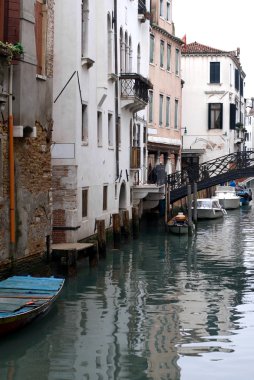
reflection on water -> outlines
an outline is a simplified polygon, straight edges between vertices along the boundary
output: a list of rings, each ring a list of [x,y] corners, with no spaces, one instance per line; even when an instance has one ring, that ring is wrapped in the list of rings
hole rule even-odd
[[[54,308],[43,320],[37,321],[13,336],[8,337],[0,343],[0,380],[34,380],[127,379],[144,380],[149,379],[192,380],[210,379],[251,380],[253,371],[252,364],[252,344],[254,337],[253,314],[253,278],[254,210],[244,208],[228,212],[224,219],[199,222],[194,237],[166,235],[162,220],[147,219],[142,222],[142,233],[139,239],[123,245],[120,250],[108,250],[106,261],[101,261],[97,268],[89,269],[87,261],[76,277],[67,279],[63,293]]]

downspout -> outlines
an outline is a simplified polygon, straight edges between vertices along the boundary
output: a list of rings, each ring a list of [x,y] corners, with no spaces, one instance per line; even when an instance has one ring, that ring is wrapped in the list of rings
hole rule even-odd
[[[115,82],[115,134],[116,152],[115,150],[116,158],[116,181],[119,177],[119,119],[118,115],[119,101],[119,89],[118,68],[118,40],[117,27],[118,29],[117,20],[117,0],[114,0],[114,43],[115,47],[114,51],[115,55],[115,74],[117,78]]]
[[[10,214],[10,257],[12,264],[14,260],[15,244],[15,192],[14,169],[14,159],[13,136],[13,113],[12,109],[13,75],[13,66],[11,63],[9,70],[9,99],[8,106],[9,104],[8,115],[9,139],[9,192]]]

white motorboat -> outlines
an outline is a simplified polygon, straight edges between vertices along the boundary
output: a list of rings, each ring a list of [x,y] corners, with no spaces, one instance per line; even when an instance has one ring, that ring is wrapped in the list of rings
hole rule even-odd
[[[197,218],[200,219],[214,219],[222,217],[227,214],[226,210],[220,205],[218,198],[212,197],[214,198],[209,198],[197,199]]]
[[[227,210],[228,209],[235,209],[240,207],[240,197],[236,193],[235,187],[231,186],[217,186],[215,193],[215,197],[219,199],[219,202],[222,207]]]

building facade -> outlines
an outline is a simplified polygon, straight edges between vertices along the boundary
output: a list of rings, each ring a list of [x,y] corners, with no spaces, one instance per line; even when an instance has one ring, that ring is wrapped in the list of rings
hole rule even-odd
[[[150,92],[150,99],[148,111],[148,161],[150,181],[152,181],[154,168],[160,164],[164,165],[167,174],[180,168],[181,139],[182,117],[181,119],[182,99],[181,60],[181,50],[182,40],[176,37],[174,31],[174,25],[172,19],[172,1],[160,0],[151,0],[151,20],[150,43],[149,72],[149,78],[153,85],[153,89]]]
[[[51,234],[51,208],[52,204],[51,189],[51,147],[52,113],[53,37],[53,21],[54,15],[53,0],[41,1],[0,0],[0,7],[0,102],[1,108],[0,131],[0,230],[0,264],[5,264],[41,255],[46,252]]]
[[[214,158],[236,152],[243,149],[244,136],[244,117],[245,111],[244,92],[244,83],[245,75],[240,62],[240,49],[233,51],[224,51],[195,42],[183,46],[182,51],[182,74],[184,82],[183,97],[183,126],[186,127],[186,132],[183,137],[183,155],[182,159],[183,165],[192,165],[204,162]]]
[[[134,199],[135,188],[145,181],[142,167],[146,165],[146,115],[145,108],[148,102],[148,90],[150,86],[148,78],[149,30],[147,18],[149,10],[149,2],[142,1],[90,0],[76,1],[74,4],[64,0],[55,4],[55,36],[54,93],[54,122],[52,155],[53,175],[53,242],[75,242],[86,238],[96,233],[96,223],[99,218],[105,220],[106,229],[112,226],[112,214],[127,210],[131,213]]]

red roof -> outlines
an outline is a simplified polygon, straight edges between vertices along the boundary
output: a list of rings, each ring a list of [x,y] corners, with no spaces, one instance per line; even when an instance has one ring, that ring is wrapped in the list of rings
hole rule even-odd
[[[202,53],[206,53],[221,54],[226,53],[225,51],[208,46],[201,44],[197,42],[193,42],[193,43],[182,45],[182,53],[189,53],[193,54]]]

